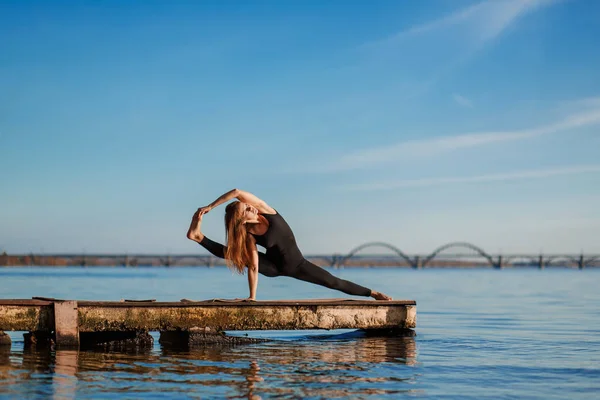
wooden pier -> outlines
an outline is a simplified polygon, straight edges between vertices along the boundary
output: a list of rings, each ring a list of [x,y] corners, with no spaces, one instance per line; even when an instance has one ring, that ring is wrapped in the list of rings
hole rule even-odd
[[[360,329],[372,331],[403,331],[416,327],[416,302],[412,300],[383,301],[342,299],[259,301],[253,302],[217,299],[202,301],[163,302],[149,301],[87,301],[44,299],[0,299],[0,343],[10,344],[9,337],[1,331],[26,331],[25,344],[51,344],[61,347],[72,347],[100,345],[111,346],[116,343],[137,345],[153,343],[148,331],[161,331],[161,343],[189,345],[196,343],[232,343],[243,342],[243,338],[224,335],[225,331],[271,330]]]

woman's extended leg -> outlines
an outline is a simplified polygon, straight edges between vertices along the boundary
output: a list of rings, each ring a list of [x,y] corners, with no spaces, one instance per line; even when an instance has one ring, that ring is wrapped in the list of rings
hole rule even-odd
[[[332,289],[341,291],[347,294],[360,296],[373,297],[382,300],[391,300],[391,298],[380,293],[346,280],[341,279],[336,277],[324,269],[311,263],[307,260],[305,260],[298,266],[290,271],[286,271],[286,275],[305,281],[327,287]],[[382,297],[375,297],[379,295]]]

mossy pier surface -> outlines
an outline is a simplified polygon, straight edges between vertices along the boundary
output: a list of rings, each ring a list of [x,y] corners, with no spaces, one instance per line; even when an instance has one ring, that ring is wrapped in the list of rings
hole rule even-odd
[[[54,331],[54,320],[53,303],[49,301],[33,300],[4,300],[0,299],[0,330],[9,331]]]
[[[371,330],[415,328],[416,324],[416,302],[411,300],[385,301],[341,299],[269,301],[249,302],[216,299],[196,302],[157,302],[151,301],[133,302],[38,300],[0,300],[0,330],[41,331],[63,333],[77,343],[79,333],[104,332],[156,331],[188,331],[200,328],[208,328],[216,332],[243,330],[361,329]],[[75,313],[73,318],[66,318],[66,313]]]

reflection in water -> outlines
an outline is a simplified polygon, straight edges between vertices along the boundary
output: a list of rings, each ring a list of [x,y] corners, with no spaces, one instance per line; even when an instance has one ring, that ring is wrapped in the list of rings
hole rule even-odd
[[[7,356],[0,352],[0,391],[22,397],[41,395],[59,398],[73,398],[77,394],[101,396],[109,394],[127,393],[133,396],[159,391],[165,395],[190,395],[200,393],[218,397],[258,399],[275,395],[297,397],[314,396],[327,398],[396,393],[410,391],[408,383],[415,379],[414,369],[405,367],[416,363],[416,345],[413,337],[337,337],[317,338],[289,341],[277,341],[237,346],[210,346],[181,351],[165,348],[150,350],[143,352],[112,352],[57,350],[36,350],[14,351]],[[382,369],[386,374],[377,371],[380,363],[394,363],[395,376],[389,376],[390,365]]]
[[[11,354],[10,350],[10,346],[0,346],[0,388],[6,385],[10,385],[16,381],[12,376],[12,369],[10,363],[10,356]]]
[[[78,360],[79,352],[78,350],[57,350],[55,353],[53,381],[54,398],[74,398],[77,385],[77,380],[76,376],[79,366]]]

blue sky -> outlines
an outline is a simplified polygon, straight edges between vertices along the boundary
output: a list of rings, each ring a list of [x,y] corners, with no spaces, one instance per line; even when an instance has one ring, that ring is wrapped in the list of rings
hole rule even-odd
[[[490,252],[600,252],[600,51],[600,2],[592,0],[523,0],[491,1],[435,0],[414,2],[274,1],[140,2],[64,2],[0,1],[0,248],[10,253],[30,252],[187,253],[203,251],[184,237],[193,212],[234,186],[257,194],[286,216],[304,253],[344,253],[367,241],[386,241],[409,253],[426,253],[450,241],[469,241]],[[224,240],[223,208],[205,216],[204,230],[213,239]]]

